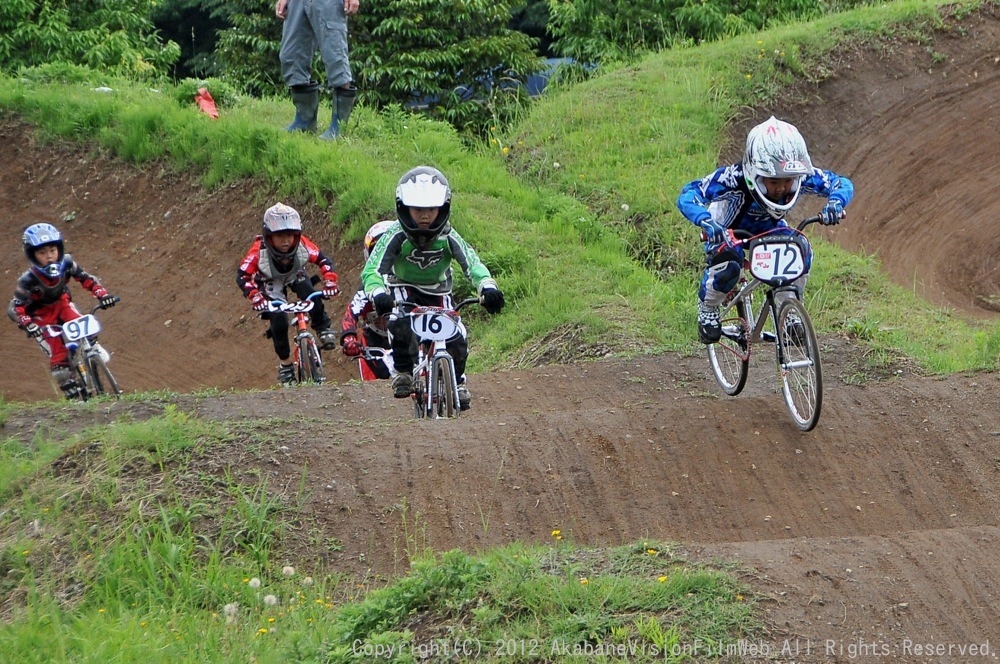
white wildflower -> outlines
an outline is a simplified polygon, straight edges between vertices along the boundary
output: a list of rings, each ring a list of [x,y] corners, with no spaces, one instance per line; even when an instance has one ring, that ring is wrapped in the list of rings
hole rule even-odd
[[[294,576],[295,572],[294,567],[290,566],[283,566],[281,574],[286,577],[290,577]]]
[[[248,583],[249,587],[255,589],[260,587],[261,586],[261,582],[259,578],[254,577],[250,579]]]
[[[277,603],[277,599],[275,595],[268,595],[264,597],[264,603],[269,606],[273,606]]]

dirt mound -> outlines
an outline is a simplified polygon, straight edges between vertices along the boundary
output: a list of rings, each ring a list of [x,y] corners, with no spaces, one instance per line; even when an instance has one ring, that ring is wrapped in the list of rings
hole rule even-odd
[[[936,303],[977,315],[993,315],[1000,310],[1000,266],[994,257],[1000,254],[1000,212],[990,186],[1000,178],[1000,111],[996,91],[1000,81],[1000,24],[997,7],[987,3],[979,13],[945,21],[949,28],[938,33],[931,43],[893,42],[881,52],[862,51],[840,54],[842,61],[835,63],[837,75],[816,88],[802,106],[790,110],[788,117],[803,128],[816,164],[852,177],[857,192],[846,221],[826,236],[852,251],[875,254],[891,279]]]
[[[67,249],[87,271],[98,276],[109,290],[123,299],[114,309],[98,313],[104,328],[102,343],[114,353],[111,367],[123,388],[129,391],[166,389],[185,392],[203,388],[263,388],[275,384],[277,361],[269,340],[263,337],[267,325],[256,317],[235,283],[236,268],[260,228],[263,211],[275,201],[271,191],[259,182],[244,182],[207,192],[196,180],[155,165],[140,169],[106,156],[67,145],[38,145],[25,125],[9,122],[0,124],[0,216],[0,274],[6,282],[5,310],[17,279],[27,265],[20,243],[21,230],[29,223],[46,220],[56,224],[65,236]],[[0,325],[0,393],[8,400],[51,399],[55,394],[43,355],[10,321]],[[337,326],[357,283],[361,251],[339,251],[320,211],[288,200],[303,213],[305,231],[333,258],[341,275],[344,294],[327,305]],[[355,376],[356,367],[338,359],[328,368],[332,379],[340,382]],[[74,282],[72,293],[81,310],[96,302]]]
[[[906,642],[979,643],[993,635],[1000,621],[997,513],[1000,506],[1000,375],[956,375],[943,380],[902,375],[898,380],[851,386],[838,379],[854,372],[855,350],[845,341],[828,338],[824,359],[830,382],[821,426],[809,434],[798,433],[783,407],[769,356],[755,360],[746,393],[734,399],[717,396],[703,357],[663,356],[559,366],[473,377],[474,407],[457,421],[413,421],[409,402],[393,400],[383,384],[351,384],[170,400],[187,413],[230,422],[241,435],[211,466],[249,484],[266,477],[268,489],[301,506],[301,522],[286,543],[301,566],[320,560],[343,572],[387,575],[405,571],[410,551],[462,549],[474,551],[518,541],[545,544],[557,528],[573,543],[592,545],[630,543],[647,538],[681,543],[681,552],[693,559],[736,559],[753,570],[747,577],[764,596],[770,632],[766,643],[779,650],[787,638],[812,639],[812,653],[778,661],[867,661],[826,653],[827,638],[840,646],[877,641],[895,649],[896,661],[907,661]],[[163,410],[167,403],[118,403],[93,411],[81,407],[52,418],[37,412],[11,417],[4,432],[27,440],[40,427],[70,430],[129,414],[137,420]]]
[[[1000,378],[994,373],[920,379],[900,365],[892,380],[859,380],[864,361],[846,339],[823,338],[826,390],[823,418],[811,434],[797,432],[784,410],[768,356],[755,357],[747,391],[735,399],[720,397],[704,358],[669,355],[473,376],[474,408],[455,422],[413,422],[408,403],[390,399],[385,385],[349,383],[312,388],[168,399],[188,412],[231,422],[244,436],[215,462],[248,482],[267,476],[269,490],[297,496],[303,479],[308,490],[300,529],[289,544],[301,561],[321,560],[344,572],[389,574],[404,570],[413,547],[483,549],[514,541],[547,542],[554,528],[578,544],[618,544],[644,538],[678,542],[691,558],[734,558],[747,565],[769,619],[766,643],[772,661],[972,661],[968,648],[992,638],[993,658],[1000,608]],[[108,347],[129,349],[114,360],[123,383],[130,388],[264,387],[273,381],[273,353],[233,283],[234,269],[270,198],[251,182],[206,193],[188,180],[155,168],[140,171],[68,148],[35,145],[21,126],[0,127],[0,230],[10,239],[32,218],[62,219],[73,253],[125,300],[106,314]],[[806,104],[786,114],[803,128],[817,163],[852,176],[859,190],[848,221],[829,235],[850,247],[879,252],[889,274],[940,302],[991,316],[979,303],[998,295],[993,200],[984,189],[994,173],[995,101],[1000,22],[992,5],[925,45],[897,44],[882,53],[844,53],[838,76],[814,89]],[[0,388],[9,400],[51,397],[40,354],[9,324],[0,326]],[[10,418],[2,433],[26,440],[40,427],[71,430],[127,414],[137,419],[162,411],[166,400],[22,413]],[[4,276],[10,285],[25,263],[15,240],[0,246]],[[357,275],[358,255],[334,253],[343,275]],[[353,368],[337,359],[330,363],[342,381]],[[330,248],[334,239],[316,234]]]

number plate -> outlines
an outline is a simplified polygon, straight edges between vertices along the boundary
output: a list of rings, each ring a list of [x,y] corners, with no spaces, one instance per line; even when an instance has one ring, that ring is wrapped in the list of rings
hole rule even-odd
[[[751,275],[762,281],[778,285],[790,283],[805,274],[805,262],[801,247],[793,241],[770,241],[757,244],[751,249],[750,264]]]
[[[68,341],[73,342],[78,341],[86,337],[90,337],[99,333],[101,328],[99,323],[95,316],[88,314],[80,317],[74,320],[63,323],[62,328],[62,335]]]
[[[310,300],[303,300],[290,303],[274,300],[269,301],[269,311],[275,312],[278,311],[289,313],[302,313],[309,312],[314,306],[314,302]]]
[[[410,316],[411,328],[416,335],[421,339],[435,341],[446,341],[458,334],[458,322],[448,314],[437,311],[427,311],[414,313]]]

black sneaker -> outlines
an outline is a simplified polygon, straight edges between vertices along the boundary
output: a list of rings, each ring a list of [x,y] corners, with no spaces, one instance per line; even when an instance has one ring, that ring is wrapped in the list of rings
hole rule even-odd
[[[336,332],[330,328],[319,332],[319,338],[321,349],[327,351],[335,349],[338,344],[338,340]]]
[[[722,333],[719,311],[719,307],[707,305],[703,302],[699,302],[698,307],[698,326],[699,340],[704,344],[710,344],[718,342],[721,337]]]
[[[278,381],[283,386],[288,386],[292,385],[296,382],[295,371],[295,367],[294,363],[289,365],[279,365],[278,374]]]
[[[412,379],[410,374],[406,373],[397,373],[392,379],[391,383],[393,391],[393,396],[398,399],[407,398],[412,394]]]
[[[804,325],[798,315],[793,311],[787,314],[785,318],[785,324],[788,338],[797,346],[806,346],[806,334]]]
[[[459,384],[457,390],[458,394],[459,406],[461,411],[468,411],[471,407],[472,399],[471,394],[465,384]]]

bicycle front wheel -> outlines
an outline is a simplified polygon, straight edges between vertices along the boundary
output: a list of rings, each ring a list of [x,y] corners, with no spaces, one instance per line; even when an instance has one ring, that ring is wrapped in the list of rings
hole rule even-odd
[[[98,394],[93,375],[89,368],[87,360],[81,349],[73,361],[73,370],[79,385],[79,394],[82,401],[87,401],[89,398]]]
[[[110,394],[118,398],[122,393],[116,380],[108,368],[104,358],[98,354],[94,354],[88,358],[88,362],[93,385],[95,389],[95,394],[99,395],[104,394]]]
[[[798,299],[791,299],[781,304],[776,320],[778,369],[782,385],[782,393],[789,411],[797,427],[803,431],[810,431],[815,427],[820,416],[822,401],[822,374],[819,347],[813,326],[803,304]]]
[[[431,383],[433,390],[431,403],[436,417],[441,418],[445,417],[450,418],[455,416],[459,410],[456,406],[456,387],[452,365],[448,357],[436,357],[432,366]]]
[[[742,391],[747,381],[750,354],[749,337],[749,327],[744,300],[740,300],[726,313],[729,317],[721,319],[722,335],[718,342],[707,346],[709,360],[715,379],[726,394],[734,396]]]
[[[322,383],[326,381],[326,376],[322,361],[315,339],[310,336],[306,336],[301,342],[303,346],[300,353],[305,370],[308,379],[316,383]]]

